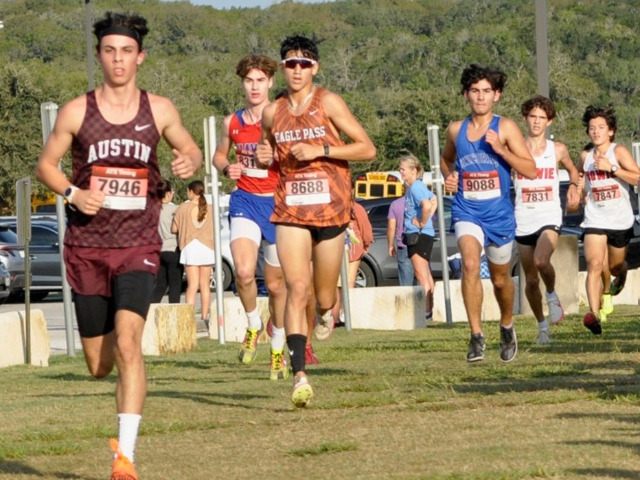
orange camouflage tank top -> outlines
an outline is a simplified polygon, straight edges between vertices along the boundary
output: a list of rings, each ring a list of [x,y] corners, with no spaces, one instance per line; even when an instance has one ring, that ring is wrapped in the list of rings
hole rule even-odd
[[[351,203],[351,182],[348,161],[327,158],[323,156],[311,161],[299,161],[289,152],[294,143],[302,142],[313,145],[324,145],[337,146],[345,144],[333,131],[322,105],[322,99],[327,90],[315,86],[315,91],[306,109],[300,115],[294,115],[289,111],[287,95],[276,101],[276,111],[273,119],[272,132],[275,139],[279,161],[280,175],[275,194],[275,206],[271,221],[275,223],[289,223],[319,227],[340,226],[348,223],[350,219]]]

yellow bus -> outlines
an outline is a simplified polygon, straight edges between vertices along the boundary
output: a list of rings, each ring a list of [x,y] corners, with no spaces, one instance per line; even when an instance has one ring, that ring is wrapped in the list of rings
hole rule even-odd
[[[31,209],[32,213],[56,213],[56,198],[54,192],[46,192],[48,193],[36,194],[32,194]]]
[[[403,195],[403,184],[399,172],[367,172],[356,177],[355,184],[355,198],[368,199],[388,197],[399,197]]]

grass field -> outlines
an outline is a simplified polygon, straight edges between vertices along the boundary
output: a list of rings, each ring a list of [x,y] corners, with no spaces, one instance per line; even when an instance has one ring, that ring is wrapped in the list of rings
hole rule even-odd
[[[261,345],[255,365],[243,366],[236,359],[238,345],[201,340],[196,352],[172,356],[147,358],[149,393],[136,455],[140,480],[279,479],[640,479],[640,378],[638,374],[640,323],[638,307],[618,307],[598,338],[581,326],[581,315],[570,316],[552,331],[554,344],[542,347],[535,345],[536,327],[532,317],[516,318],[520,352],[514,362],[503,365],[498,356],[498,324],[486,323],[487,360],[470,366],[465,360],[468,337],[467,325],[433,325],[424,330],[406,332],[336,331],[331,341],[315,344],[321,364],[307,369],[316,395],[309,409],[295,410],[289,402],[290,380],[275,382],[268,380],[268,345]],[[0,479],[23,480],[67,479],[78,480],[104,480],[110,476],[109,437],[117,435],[114,396],[115,374],[102,381],[89,378],[81,354],[75,358],[56,356],[48,368],[14,367],[0,370]]]

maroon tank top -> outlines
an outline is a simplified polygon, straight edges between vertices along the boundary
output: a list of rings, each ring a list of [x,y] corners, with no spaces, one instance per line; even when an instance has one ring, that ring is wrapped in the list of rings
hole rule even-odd
[[[128,123],[117,125],[107,122],[99,111],[94,90],[86,94],[86,113],[80,129],[72,142],[73,172],[71,182],[81,189],[100,189],[107,195],[103,206],[95,216],[85,215],[78,210],[67,208],[68,222],[64,244],[89,247],[114,248],[162,244],[158,229],[159,214],[161,209],[161,181],[156,150],[160,137],[151,110],[147,93],[141,89],[139,109],[136,117]]]

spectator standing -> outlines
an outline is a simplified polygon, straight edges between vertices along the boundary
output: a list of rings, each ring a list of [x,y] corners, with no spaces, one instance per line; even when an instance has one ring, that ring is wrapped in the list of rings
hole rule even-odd
[[[208,331],[211,297],[210,284],[212,272],[212,267],[215,262],[213,228],[213,216],[212,207],[207,202],[204,196],[204,185],[202,181],[198,180],[189,183],[187,192],[188,201],[180,205],[176,211],[171,231],[178,234],[180,252],[180,263],[184,265],[187,281],[186,302],[195,307],[197,294],[200,290],[201,318]]]
[[[172,226],[175,213],[178,207],[172,202],[174,195],[174,191],[171,183],[167,180],[163,180],[162,185],[162,191],[164,195],[162,199],[162,208],[160,214],[158,229],[163,242],[160,254],[160,264],[157,277],[152,301],[155,303],[160,303],[168,288],[168,299],[169,303],[180,303],[180,299],[182,290],[182,282],[183,270],[180,261],[180,252],[178,248],[178,242],[177,235],[171,231]]]
[[[403,242],[407,245],[408,255],[414,267],[415,278],[425,291],[426,303],[425,317],[428,322],[432,317],[434,282],[429,265],[435,234],[432,219],[437,207],[437,199],[422,180],[424,171],[418,159],[411,154],[400,158],[399,163],[399,169],[403,180],[407,186],[404,216],[404,235]]]
[[[403,195],[392,202],[388,211],[387,238],[389,256],[396,257],[398,266],[399,285],[404,286],[410,286],[414,284],[414,269],[411,260],[408,256],[407,246],[403,243],[402,238],[404,231],[404,214],[406,197]]]

